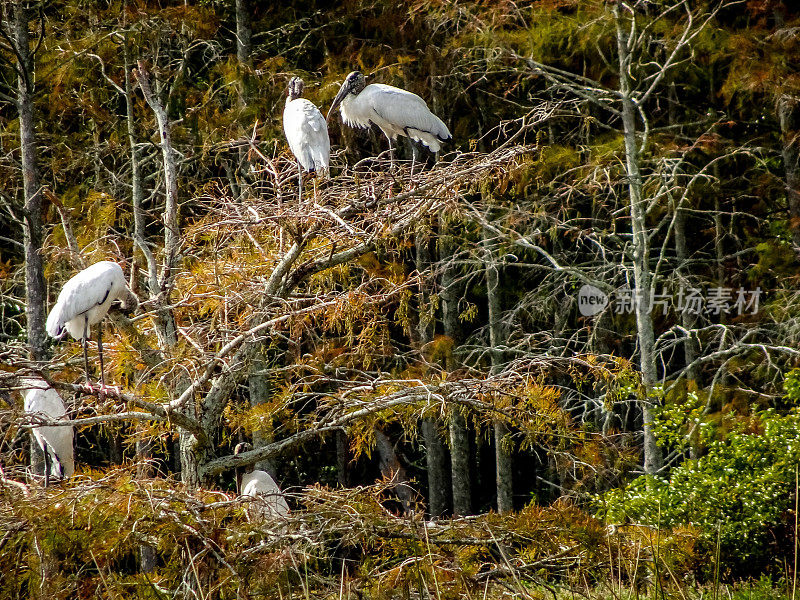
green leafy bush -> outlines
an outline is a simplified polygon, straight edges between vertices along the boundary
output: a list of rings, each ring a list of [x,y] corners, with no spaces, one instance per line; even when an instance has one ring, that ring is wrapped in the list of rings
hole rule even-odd
[[[704,549],[712,554],[719,539],[721,561],[729,571],[742,573],[773,564],[782,564],[781,550],[791,556],[791,546],[787,537],[792,534],[796,471],[800,458],[800,410],[796,409],[784,417],[771,410],[759,414],[753,431],[731,433],[723,440],[711,442],[705,455],[695,460],[687,460],[671,472],[668,479],[649,476],[639,477],[624,489],[611,490],[600,498],[600,514],[611,522],[620,523],[630,520],[654,526],[671,527],[678,525],[694,525],[701,531]]]

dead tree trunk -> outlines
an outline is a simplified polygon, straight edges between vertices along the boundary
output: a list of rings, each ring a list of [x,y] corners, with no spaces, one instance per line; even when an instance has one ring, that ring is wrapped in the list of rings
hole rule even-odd
[[[151,297],[158,292],[158,281],[157,264],[150,247],[146,241],[145,232],[145,215],[143,206],[144,196],[144,187],[140,154],[138,150],[135,128],[135,114],[133,96],[134,92],[131,74],[132,65],[130,56],[129,43],[127,37],[123,46],[124,65],[124,89],[120,90],[125,97],[126,107],[126,123],[127,127],[131,168],[131,183],[132,191],[131,195],[134,221],[134,243],[144,258],[144,264],[147,270],[147,283]]]
[[[655,474],[662,467],[662,455],[652,428],[654,414],[653,410],[657,403],[653,390],[657,380],[654,330],[651,312],[651,296],[650,243],[647,226],[646,201],[643,197],[643,185],[636,124],[637,110],[633,96],[630,75],[632,57],[629,40],[619,14],[619,7],[615,5],[613,9],[616,22],[616,32],[619,68],[619,95],[622,105],[622,121],[625,150],[625,164],[628,186],[633,244],[633,258],[635,310],[639,351],[639,361],[645,397],[640,400],[643,415],[644,453],[644,471],[649,474]]]
[[[146,101],[155,115],[160,137],[163,161],[165,188],[165,203],[163,215],[164,229],[164,262],[157,288],[150,290],[151,296],[157,306],[155,322],[155,328],[162,354],[169,356],[177,343],[177,330],[173,315],[169,307],[169,292],[173,286],[181,240],[178,218],[178,191],[176,159],[171,140],[170,124],[167,113],[161,101],[151,87],[149,78],[143,61],[137,61],[138,68],[135,72]],[[181,427],[179,431],[179,447],[182,482],[190,489],[195,489],[200,486],[199,473],[199,445],[195,434]],[[189,382],[184,375],[179,375],[173,383],[173,392],[177,398],[188,388]],[[193,420],[197,420],[197,408],[193,398],[189,398],[181,409],[185,416]]]
[[[22,168],[24,203],[23,218],[25,265],[26,311],[28,343],[32,360],[43,361],[47,359],[45,323],[46,319],[46,287],[43,272],[42,248],[43,242],[43,196],[41,188],[37,160],[37,144],[35,136],[34,105],[34,57],[30,50],[29,28],[29,10],[25,0],[14,3],[13,14],[13,36],[17,61],[17,107],[19,119],[21,164]]]

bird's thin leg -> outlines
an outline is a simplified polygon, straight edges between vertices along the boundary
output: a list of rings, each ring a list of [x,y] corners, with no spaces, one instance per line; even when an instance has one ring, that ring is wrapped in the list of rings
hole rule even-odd
[[[297,161],[298,175],[298,189],[299,199],[298,204],[302,203],[303,179],[303,174],[302,167],[299,161]]]
[[[47,487],[49,486],[49,478],[51,463],[50,455],[49,450],[49,446],[45,441],[43,451],[44,449],[44,464],[45,462],[44,471],[44,486]]]
[[[416,146],[412,140],[411,144],[412,150],[412,159],[411,172],[410,177],[413,179],[415,164],[417,157],[418,151]]]
[[[102,344],[102,329],[103,331],[102,322],[98,324],[98,336],[97,341],[99,358],[100,366],[100,372],[101,388],[105,388],[104,371],[103,351]]]
[[[88,350],[87,351],[88,341],[88,316],[85,319],[85,324],[82,339],[85,369],[86,378],[87,386],[91,387],[91,383],[89,375]]]
[[[64,480],[64,473],[62,464],[60,458],[57,453],[53,452],[55,459],[56,473],[56,477],[60,480]]]
[[[386,135],[389,144],[390,166],[390,170],[394,171],[394,165],[393,152],[392,141],[391,137],[388,136],[390,135]]]

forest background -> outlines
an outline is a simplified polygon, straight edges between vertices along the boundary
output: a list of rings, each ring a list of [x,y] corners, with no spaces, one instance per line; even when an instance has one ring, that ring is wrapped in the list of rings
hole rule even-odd
[[[321,597],[592,596],[720,594],[795,595],[800,412],[798,256],[800,240],[800,15],[783,1],[396,1],[178,2],[4,1],[0,6],[0,388],[0,573],[0,597]],[[393,168],[380,132],[349,129],[333,114],[329,124],[334,153],[328,179],[309,179],[298,201],[296,167],[282,135],[281,117],[288,78],[302,76],[307,96],[325,113],[348,71],[418,93],[454,133],[438,157],[411,172],[411,147],[400,139]],[[113,310],[105,325],[105,378],[119,389],[86,388],[80,343],[47,340],[44,319],[67,278],[100,259],[119,262],[141,302],[134,314]],[[34,476],[42,469],[19,392],[32,373],[46,378],[65,398],[76,434],[77,475],[46,490]],[[235,492],[235,469],[253,465],[273,473],[293,509],[284,522],[249,523]],[[234,445],[251,441],[253,450],[234,457]],[[587,298],[599,298],[599,313],[589,314]]]

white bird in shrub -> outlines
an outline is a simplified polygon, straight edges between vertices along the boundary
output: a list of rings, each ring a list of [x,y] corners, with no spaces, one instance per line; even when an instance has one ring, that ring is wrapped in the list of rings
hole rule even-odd
[[[238,494],[240,498],[246,498],[251,500],[246,509],[249,521],[261,521],[273,518],[286,517],[290,512],[288,504],[283,493],[272,477],[266,472],[262,470],[255,470],[242,474],[238,466],[236,470]],[[234,450],[234,456],[253,448],[249,443],[243,442],[237,445]]]
[[[286,102],[283,114],[283,125],[285,136],[296,159],[298,170],[298,192],[300,200],[302,200],[303,171],[309,172],[314,171],[318,173],[329,170],[330,144],[326,120],[316,106],[308,100],[303,98],[304,82],[298,77],[293,77],[288,84]]]
[[[368,128],[374,123],[389,140],[390,159],[393,166],[392,141],[399,136],[404,136],[425,145],[434,153],[438,153],[441,148],[441,143],[453,137],[442,120],[430,111],[425,101],[419,96],[411,92],[386,84],[374,84],[366,85],[365,78],[361,72],[353,71],[346,78],[335,98],[327,115],[327,119],[338,106],[344,123],[353,127]]]
[[[73,428],[70,424],[62,426],[34,426],[31,431],[45,458],[45,487],[53,479],[61,480],[70,477],[74,471]],[[23,380],[23,385],[27,388],[24,394],[24,409],[26,414],[51,421],[62,420],[67,420],[66,408],[60,395],[42,379],[32,378]]]
[[[47,332],[54,338],[61,338],[66,330],[73,338],[82,341],[87,384],[90,385],[87,343],[91,336],[91,327],[101,322],[106,315],[113,301],[121,300],[126,309],[134,309],[138,304],[138,299],[127,286],[122,269],[117,263],[109,261],[101,261],[83,270],[67,281],[60,293],[56,303],[49,313],[46,325]],[[100,366],[101,385],[105,387],[102,345],[102,324],[98,329],[97,341]]]

